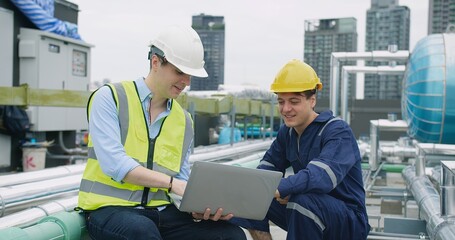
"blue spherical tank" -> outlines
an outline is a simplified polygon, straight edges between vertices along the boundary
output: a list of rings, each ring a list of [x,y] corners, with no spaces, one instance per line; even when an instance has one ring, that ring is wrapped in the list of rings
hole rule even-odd
[[[420,40],[416,45],[410,56],[407,66],[405,76],[403,82],[402,107],[403,118],[408,124],[408,134],[420,142],[429,143],[455,144],[455,34],[436,34],[430,35]]]

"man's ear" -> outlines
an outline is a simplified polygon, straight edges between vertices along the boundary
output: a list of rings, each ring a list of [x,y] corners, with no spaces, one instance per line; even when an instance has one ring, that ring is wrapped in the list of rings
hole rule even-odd
[[[158,57],[156,55],[152,55],[150,59],[150,65],[151,69],[157,69],[159,67],[160,61]]]
[[[310,99],[311,101],[311,108],[312,106],[313,110],[316,104],[316,99],[315,95],[312,95]]]

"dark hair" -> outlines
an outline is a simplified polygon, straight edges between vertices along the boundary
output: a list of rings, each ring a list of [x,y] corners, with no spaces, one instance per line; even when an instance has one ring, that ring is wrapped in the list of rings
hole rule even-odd
[[[159,59],[162,65],[166,65],[168,62],[165,57],[163,51],[158,48],[152,45],[147,58],[151,60],[153,55],[156,55]]]
[[[168,62],[166,58],[162,56],[158,55],[160,54],[155,54],[159,59],[161,63],[163,66],[167,64]]]
[[[317,89],[310,89],[312,90],[308,90],[301,92],[301,96],[302,95],[307,99],[311,98],[311,97],[317,93]]]

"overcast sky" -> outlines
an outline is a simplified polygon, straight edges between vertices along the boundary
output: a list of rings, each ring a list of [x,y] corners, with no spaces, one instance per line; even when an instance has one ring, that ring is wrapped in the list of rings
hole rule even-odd
[[[164,0],[155,1],[147,0],[69,0],[79,6],[78,24],[80,34],[84,41],[95,46],[91,51],[91,81],[100,81],[107,78],[113,81],[132,80],[138,77],[147,75],[148,71],[147,55],[149,42],[165,27],[174,24],[191,25],[192,16],[202,13],[209,15],[224,16],[225,24],[225,84],[246,84],[268,89],[276,74],[285,63],[293,58],[303,60],[304,20],[315,19],[353,17],[357,18],[358,50],[363,52],[364,48],[366,11],[370,8],[370,0],[320,0],[316,1],[302,0],[231,0],[227,1],[207,0],[194,0],[190,1]],[[399,0],[400,5],[408,6],[411,11],[411,36],[410,51],[415,46],[416,42],[427,35],[428,0]]]

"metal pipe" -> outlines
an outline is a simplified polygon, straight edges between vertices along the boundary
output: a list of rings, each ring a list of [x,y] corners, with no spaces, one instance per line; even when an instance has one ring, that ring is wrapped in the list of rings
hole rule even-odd
[[[418,176],[416,175],[414,166],[408,166],[403,171],[403,176],[419,207],[420,216],[427,222],[427,231],[431,239],[445,240],[449,240],[455,239],[455,223],[454,219],[445,218],[441,218],[439,195],[428,178],[425,176]]]
[[[379,144],[379,131],[402,131],[407,132],[407,123],[402,120],[391,121],[387,119],[379,119],[377,120],[370,120],[370,139],[371,143],[370,148],[370,155],[369,159],[370,169],[375,172],[381,159],[381,154]]]
[[[271,102],[270,103],[271,108],[270,123],[270,134],[269,139],[273,139],[274,138],[273,136],[274,120],[275,107],[275,103],[274,99],[276,98],[272,98]]]
[[[419,176],[425,176],[426,174],[426,163],[424,154],[421,154],[421,152],[419,152],[419,156],[418,154],[415,164],[416,170],[416,175]]]
[[[238,159],[223,163],[224,164],[238,166],[242,166],[243,164],[247,164],[253,161],[258,161],[262,159],[265,153],[264,151],[259,151],[261,152],[254,153],[242,158]]]
[[[367,238],[368,239],[428,239],[428,236],[422,235],[401,234],[395,233],[377,232],[370,232]]]
[[[88,149],[74,148],[70,149],[65,146],[63,139],[63,131],[59,131],[59,145],[63,151],[69,154],[80,154],[87,155],[88,151]]]
[[[34,171],[17,173],[13,174],[4,175],[0,176],[0,187],[3,187],[15,185],[32,182],[35,182],[50,179],[71,175],[80,174],[84,171],[86,164],[78,164],[74,165],[69,165],[50,168]]]
[[[409,51],[403,50],[394,52],[386,51],[382,51],[360,52],[333,52],[332,55],[336,60],[341,61],[366,60],[364,61],[384,61],[395,60],[399,61],[401,60],[403,61],[408,59],[409,55]]]
[[[373,51],[371,52],[333,52],[331,56],[330,83],[331,88],[330,103],[330,108],[335,116],[338,116],[338,110],[339,92],[338,86],[340,81],[339,78],[339,71],[340,61],[352,61],[356,60],[377,61],[385,61],[394,60],[398,61],[403,60],[407,60],[409,56],[409,51],[393,51],[395,52],[387,51]]]
[[[352,73],[365,73],[382,74],[391,75],[404,74],[406,67],[401,65],[399,66],[378,66],[374,67],[370,66],[343,66],[342,71],[342,80],[341,85],[342,89],[341,104],[341,118],[348,122],[348,96],[349,74]]]
[[[229,124],[230,130],[230,145],[233,146],[234,142],[235,123],[236,115],[236,108],[234,104],[233,104],[231,108],[231,113],[230,111],[231,120],[230,118],[231,124]]]
[[[261,109],[262,119],[261,126],[262,124],[262,137],[265,141],[266,137],[266,131],[265,133],[266,125],[266,114],[264,109]]]
[[[383,165],[384,165],[384,161],[383,163],[381,163],[377,169],[375,170],[377,170],[374,174],[372,178],[373,179],[370,183],[366,188],[365,191],[368,192],[369,192],[371,188],[374,184],[376,179],[377,179],[377,176],[381,170]],[[371,165],[370,166],[371,168]]]
[[[381,158],[379,148],[379,139],[377,123],[376,125],[375,122],[370,121],[370,142],[371,140],[370,149],[370,153],[369,160],[370,170],[375,172],[378,168],[379,163],[378,157],[379,159]]]
[[[338,93],[339,77],[338,79],[339,72],[340,60],[339,60],[341,56],[336,56],[340,53],[332,53],[331,58],[330,79],[330,89],[331,93],[330,102],[330,108],[332,111],[334,116],[338,116]]]
[[[455,216],[455,162],[451,161],[441,161],[441,185],[440,183],[441,191],[441,216],[446,217]]]
[[[387,146],[380,146],[380,150],[382,154],[382,156],[393,156],[405,158],[406,157],[412,158],[410,157],[416,157],[417,153],[416,152],[416,148],[412,146],[396,146],[396,145],[391,147]]]
[[[73,211],[77,205],[78,195],[67,198],[56,199],[41,205],[36,205],[32,207],[22,211],[17,212],[1,218],[0,225],[0,229],[4,229],[10,227],[20,227],[22,228],[30,226],[34,224],[44,217],[45,217],[58,212],[64,211],[68,212]]]
[[[362,158],[368,155],[366,154],[370,152],[370,144],[366,142],[360,141],[358,141],[358,145],[361,157]]]
[[[427,162],[435,161],[435,162],[439,163],[441,159],[448,160],[455,160],[455,145],[444,144],[424,143],[416,143],[417,152],[416,171],[417,176],[424,176],[426,173],[426,168]]]
[[[272,141],[273,140],[267,141],[260,141],[253,144],[246,145],[242,145],[225,149],[221,149],[217,151],[191,155],[189,159],[190,164],[191,164],[197,161],[214,161],[231,158],[237,158],[242,155],[248,155],[249,153],[268,149]]]
[[[342,68],[341,87],[341,118],[345,120],[349,125],[350,123],[350,118],[348,121],[347,116],[348,95],[349,75],[349,74],[348,70],[344,67]]]
[[[263,144],[265,140],[261,139],[251,139],[247,141],[242,141],[235,143],[234,143],[233,147],[228,144],[214,144],[206,146],[201,145],[194,148],[194,153],[191,155],[195,155],[202,154],[210,152],[214,152],[222,150],[230,149],[243,146],[253,146],[257,144]],[[271,144],[272,141],[266,141]]]
[[[56,195],[60,195],[72,191],[78,191],[80,183],[82,174],[76,174],[68,176],[41,181],[5,187],[0,187],[0,217],[4,215],[6,210],[10,208],[15,207],[21,206],[27,204],[31,202],[49,198]]]

